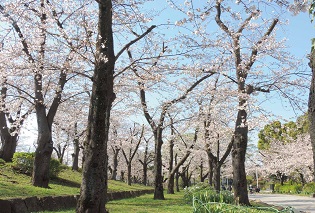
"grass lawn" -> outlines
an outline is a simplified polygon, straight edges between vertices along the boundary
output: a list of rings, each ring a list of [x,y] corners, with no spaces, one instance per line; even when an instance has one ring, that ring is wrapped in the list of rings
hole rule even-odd
[[[22,198],[34,196],[40,197],[49,196],[72,195],[78,195],[80,191],[81,177],[82,179],[81,173],[73,171],[69,169],[65,169],[60,173],[58,178],[50,181],[48,189],[37,187],[32,186],[31,181],[31,177],[26,175],[21,174],[13,170],[10,163],[5,164],[0,166],[0,199],[18,198]],[[152,189],[152,187],[147,187],[142,185],[136,184],[129,186],[125,182],[115,181],[109,180],[108,187],[108,192],[123,191],[139,190],[146,189]]]
[[[137,213],[177,213],[192,212],[192,208],[191,205],[185,203],[183,199],[183,190],[182,192],[171,195],[165,193],[165,200],[153,200],[153,194],[147,194],[136,198],[119,200],[115,201],[110,201],[107,205],[107,209],[112,213],[130,212]]]
[[[165,193],[165,200],[153,200],[153,194],[148,194],[133,198],[111,201],[105,205],[107,209],[108,209],[110,213],[166,213],[189,213],[193,211],[191,205],[185,203],[183,199],[183,190],[182,192],[171,195]],[[53,213],[72,213],[76,211],[73,209],[71,210],[57,211]],[[44,213],[48,213],[47,211]]]

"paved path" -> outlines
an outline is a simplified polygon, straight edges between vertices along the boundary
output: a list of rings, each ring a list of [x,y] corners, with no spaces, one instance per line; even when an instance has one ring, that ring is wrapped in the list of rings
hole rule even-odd
[[[286,207],[290,206],[294,208],[296,211],[294,212],[300,212],[315,213],[315,198],[308,197],[302,196],[287,195],[279,194],[249,194],[249,199],[254,200],[260,200],[265,203],[271,204],[272,205],[276,205]]]

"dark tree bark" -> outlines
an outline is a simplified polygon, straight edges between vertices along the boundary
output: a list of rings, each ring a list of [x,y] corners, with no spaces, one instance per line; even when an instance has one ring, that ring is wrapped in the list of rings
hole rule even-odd
[[[200,175],[200,182],[204,182],[203,175],[203,161],[201,158],[201,162],[199,166],[200,170],[199,177]]]
[[[74,148],[72,156],[72,170],[74,171],[78,171],[79,167],[79,160],[80,146],[79,137],[83,135],[85,131],[82,131],[81,134],[78,134],[77,123],[75,123],[74,128],[74,133],[75,133],[73,141],[73,146]]]
[[[175,182],[176,192],[180,192],[179,183],[179,179],[180,175],[178,170],[175,174]],[[177,153],[174,158],[175,164],[176,166],[177,164]]]
[[[1,131],[1,143],[2,141],[0,152],[0,159],[1,157],[4,161],[8,162],[12,161],[13,156],[16,150],[17,143],[18,137],[18,135],[16,134],[12,136],[10,133],[6,132],[7,133],[2,133],[5,132],[5,129]]]
[[[314,162],[312,170],[313,170],[313,182],[315,182],[315,51],[313,47],[310,54],[310,60],[309,65],[312,71],[312,75],[310,89],[309,93],[308,112],[309,124],[310,122],[309,128],[309,132],[312,146],[313,156],[313,162]]]
[[[208,177],[208,182],[210,186],[213,186],[213,172],[214,168],[213,163],[213,159],[208,157],[208,164],[209,168]]]
[[[172,138],[169,142],[169,174],[168,178],[167,193],[170,194],[174,194],[174,184],[175,174],[173,174],[177,171],[172,172],[173,168],[174,154],[173,150],[174,146],[174,141],[173,137]],[[175,132],[173,124],[173,118],[169,115],[171,123],[171,136],[173,136],[175,135]]]
[[[179,172],[179,176],[181,177],[183,183],[182,183],[183,188],[188,187],[190,186],[190,182],[192,174],[191,172],[189,175],[189,168],[191,161],[188,163],[189,164],[183,167],[181,172]]]
[[[113,167],[112,171],[111,180],[117,180],[117,173],[118,161],[118,157],[119,151],[122,149],[117,146],[113,147],[112,145],[112,149],[114,153],[113,158]]]
[[[84,154],[83,175],[79,200],[78,199],[76,212],[87,213],[101,213],[106,212],[105,204],[108,184],[107,181],[107,146],[110,121],[110,112],[115,96],[113,89],[113,77],[115,61],[113,37],[112,24],[112,0],[99,0],[98,3],[99,8],[98,25],[98,32],[96,48],[95,65],[93,79],[92,91],[89,110],[87,134],[87,138],[84,147]]]
[[[0,113],[0,131],[1,141],[0,158],[7,162],[11,161],[16,149],[18,134],[11,135],[12,129],[8,128],[6,114],[5,112],[1,110]],[[1,97],[2,101],[2,105],[0,108],[5,109],[5,101],[7,89],[4,85],[1,90]]]
[[[5,85],[6,81],[4,81],[2,86],[0,96],[1,94],[1,100],[0,113],[0,131],[1,141],[0,156],[4,161],[8,162],[12,161],[13,156],[16,150],[17,143],[18,139],[18,133],[24,122],[27,116],[32,110],[33,109],[29,109],[25,114],[21,115],[21,103],[17,110],[16,111],[16,117],[14,120],[6,108],[5,100],[7,96],[7,88]]]

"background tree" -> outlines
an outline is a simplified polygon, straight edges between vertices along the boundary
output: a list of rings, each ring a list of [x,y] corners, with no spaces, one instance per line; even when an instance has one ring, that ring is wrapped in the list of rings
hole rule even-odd
[[[153,137],[149,137],[148,139],[145,137],[144,136],[145,145],[143,154],[143,158],[141,160],[139,156],[139,159],[138,159],[142,166],[143,175],[142,176],[142,183],[143,185],[147,185],[148,183],[148,168],[150,164],[154,161],[153,157],[153,153],[152,152],[151,153],[149,149],[150,143],[149,145],[150,139]]]
[[[136,127],[135,123],[132,129],[130,127],[130,133],[129,137],[122,146],[122,151],[125,161],[127,165],[127,184],[130,185],[131,185],[132,180],[132,176],[131,172],[132,162],[138,150],[140,144],[142,140],[144,133],[144,127],[143,125],[140,134]]]
[[[20,50],[19,55],[15,55],[16,60],[11,62],[25,61],[24,66],[15,71],[16,76],[24,79],[25,85],[19,85],[16,78],[14,79],[10,78],[6,84],[11,87],[24,94],[27,100],[32,103],[36,113],[38,132],[37,147],[36,147],[32,182],[34,186],[48,187],[49,177],[49,164],[53,148],[52,137],[52,124],[61,100],[61,96],[65,85],[68,80],[67,77],[73,67],[71,60],[75,58],[72,54],[72,50],[77,47],[72,46],[70,47],[55,39],[49,31],[53,29],[57,32],[64,28],[65,22],[60,22],[58,17],[55,9],[49,2],[43,1],[26,4],[22,3],[17,4],[13,3],[15,9],[11,11],[12,3],[6,2],[0,9],[2,14],[11,25],[12,29],[11,33],[16,34],[19,39],[14,43],[8,39],[4,41],[17,49],[15,50]],[[70,51],[64,51],[56,54],[55,44],[56,45]],[[19,13],[19,9],[29,11],[26,13]],[[71,20],[73,13],[68,17],[67,21]],[[32,91],[30,86],[32,81],[34,86]],[[46,59],[49,54],[49,64]],[[58,64],[54,64],[58,60]]]
[[[313,164],[314,166],[313,171],[315,171],[315,48],[314,50],[315,44],[315,40],[313,37],[311,52],[309,58],[310,60],[309,65],[311,69],[312,73],[311,83],[309,93],[308,112],[309,124],[310,122],[309,128],[309,132],[311,140],[313,153]],[[312,16],[312,22],[315,16],[315,1],[313,0],[311,3],[310,7],[309,12]],[[313,180],[315,183],[315,172],[314,174]]]
[[[313,172],[313,163],[312,158],[308,157],[312,154],[312,150],[310,138],[308,134],[301,134],[297,136],[297,139],[289,143],[283,143],[282,141],[274,140],[272,142],[269,149],[263,150],[260,151],[263,168],[261,172],[267,177],[271,175],[274,175],[278,177],[282,186],[284,182],[286,177],[296,172],[298,173],[301,179],[302,185],[308,181],[312,180]]]
[[[23,107],[23,100],[24,99],[20,98],[20,102],[17,102],[18,106],[8,106],[8,102],[11,103],[7,99],[7,94],[8,96],[7,89],[8,89],[4,82],[2,85],[1,92],[0,102],[1,106],[0,111],[0,130],[1,140],[0,157],[7,162],[11,161],[16,149],[20,131],[23,124],[28,115],[30,114],[33,109],[31,106],[25,113]],[[17,109],[14,113],[12,109]]]

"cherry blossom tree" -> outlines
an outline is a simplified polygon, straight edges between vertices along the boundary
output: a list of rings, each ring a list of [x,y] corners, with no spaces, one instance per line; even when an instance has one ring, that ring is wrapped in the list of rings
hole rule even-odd
[[[174,186],[176,173],[177,175],[181,166],[182,167],[187,160],[190,156],[193,150],[195,144],[196,144],[198,132],[198,126],[195,130],[194,134],[190,134],[184,135],[187,130],[185,131],[182,127],[180,131],[176,128],[172,117],[170,117],[170,126],[171,130],[169,142],[168,159],[169,163],[168,166],[167,189],[167,193],[170,194],[174,194]],[[185,129],[187,129],[192,126],[188,124],[184,125],[182,122],[177,123],[182,126],[186,126]],[[174,152],[175,152],[176,158],[176,164],[174,164]],[[176,149],[176,153],[174,150],[174,146]],[[180,151],[180,146],[181,148],[182,151]]]
[[[217,1],[211,1],[204,4],[199,4],[192,1],[185,1],[185,3],[180,5],[170,1],[172,7],[183,13],[183,19],[177,20],[176,24],[183,27],[183,31],[187,29],[190,34],[185,34],[186,42],[182,42],[188,46],[199,47],[200,52],[200,60],[195,62],[196,65],[203,67],[205,71],[211,70],[215,67],[216,72],[220,73],[236,84],[233,90],[237,92],[237,116],[235,120],[235,124],[234,133],[232,137],[233,145],[232,151],[233,167],[233,186],[235,199],[242,204],[249,205],[247,191],[247,187],[245,165],[245,157],[248,138],[248,125],[251,125],[248,117],[250,108],[256,95],[260,92],[264,93],[277,92],[279,96],[288,98],[288,102],[296,107],[300,107],[304,102],[298,95],[298,91],[305,91],[305,79],[299,77],[299,73],[295,73],[298,63],[289,53],[285,51],[285,39],[279,40],[276,33],[277,27],[284,23],[278,13],[284,13],[284,10],[289,9],[292,11],[297,11],[305,6],[296,1],[293,5],[288,2],[283,2],[277,1],[272,3],[265,1],[254,2],[252,1],[238,1],[234,3],[219,0]],[[273,13],[269,13],[267,8],[278,8],[277,12]],[[290,88],[289,85],[294,85],[295,91]],[[211,28],[208,26],[218,26]],[[204,59],[211,59],[207,61]]]
[[[1,89],[1,99],[0,101],[1,105],[0,114],[0,129],[1,141],[0,158],[6,161],[11,161],[16,149],[17,144],[19,136],[19,133],[24,122],[27,117],[33,110],[32,106],[26,111],[24,113],[23,106],[23,98],[20,98],[20,101],[17,101],[18,106],[10,105],[8,106],[9,103],[12,102],[7,100],[8,96],[7,87],[4,82]],[[15,112],[9,109],[17,109]],[[18,94],[13,96],[14,97],[18,97]]]
[[[128,138],[122,145],[122,151],[125,161],[127,165],[127,184],[130,185],[131,185],[132,179],[131,181],[132,176],[131,172],[132,162],[138,150],[140,144],[143,137],[144,131],[144,126],[142,126],[141,132],[138,131],[135,124],[134,125],[132,129],[130,129],[130,134]]]
[[[286,143],[276,140],[271,143],[269,149],[260,151],[262,164],[264,169],[260,172],[264,172],[264,176],[268,176],[272,174],[279,174],[279,178],[282,185],[284,180],[284,179],[280,177],[291,175],[289,174],[296,172],[300,175],[302,181],[311,181],[313,174],[313,159],[309,157],[312,153],[312,147],[310,138],[309,134],[302,134],[297,137],[297,140]]]
[[[13,75],[7,75],[7,85],[23,94],[25,98],[35,109],[37,120],[38,132],[38,136],[32,180],[34,186],[48,187],[49,179],[49,163],[53,149],[52,134],[52,127],[53,121],[61,101],[61,96],[65,87],[66,82],[70,79],[68,74],[72,73],[73,69],[81,70],[77,65],[75,61],[77,55],[73,54],[75,50],[79,49],[78,45],[74,45],[71,41],[67,42],[55,39],[56,32],[63,31],[65,26],[69,26],[67,21],[72,19],[76,14],[64,9],[62,13],[58,13],[57,10],[51,2],[42,0],[43,1],[27,3],[6,1],[2,3],[0,9],[6,23],[6,33],[3,37],[4,43],[10,47],[20,51],[10,57],[11,61],[6,63],[8,69],[13,69]],[[59,21],[65,17],[64,13],[68,13],[68,16],[64,22]],[[21,85],[16,79],[22,79],[25,84]],[[4,53],[8,54],[9,48]],[[10,39],[15,36],[18,39]],[[75,5],[74,8],[82,6]],[[34,84],[33,91],[31,84]],[[64,44],[72,44],[68,46]],[[64,51],[59,51],[63,48]]]
[[[147,185],[148,183],[148,169],[149,165],[153,162],[153,153],[149,151],[150,143],[149,145],[150,139],[153,137],[149,137],[148,140],[145,136],[144,138],[145,144],[143,155],[142,159],[141,156],[141,154],[139,154],[138,161],[141,163],[142,167],[142,173],[143,171],[142,179],[142,183],[143,185]]]
[[[314,49],[315,45],[314,40],[313,38],[311,52],[309,57],[310,59],[309,65],[312,71],[312,75],[310,88],[309,95],[308,109],[308,113],[310,124],[309,132],[312,144],[313,156],[313,164],[314,166],[313,171],[315,171],[315,108],[314,110],[315,102],[315,55],[315,51]],[[315,14],[315,9],[314,11],[315,5],[315,1],[311,1],[309,12],[312,16],[312,21],[313,21]],[[315,172],[313,176],[313,180],[315,183]]]

